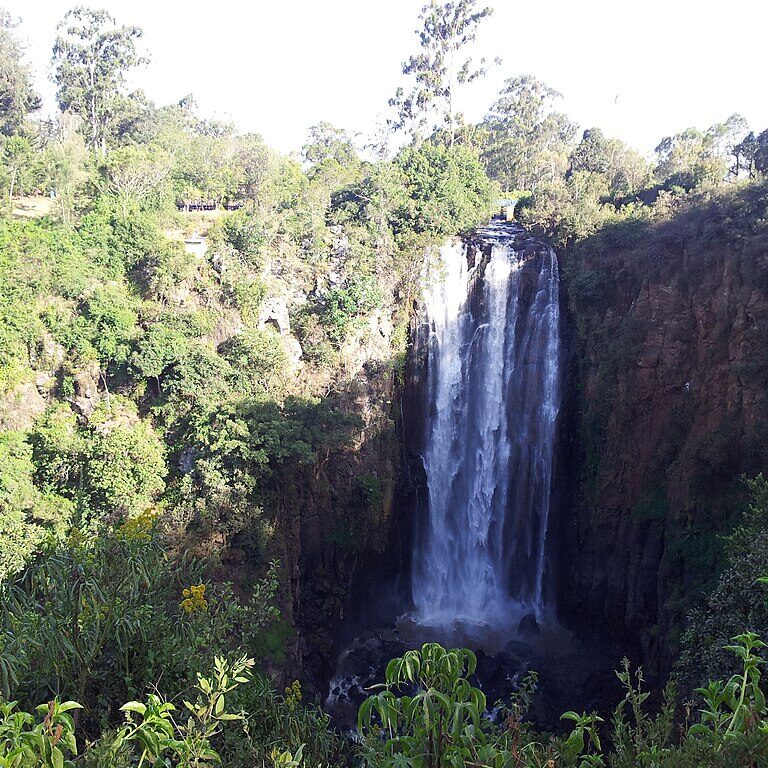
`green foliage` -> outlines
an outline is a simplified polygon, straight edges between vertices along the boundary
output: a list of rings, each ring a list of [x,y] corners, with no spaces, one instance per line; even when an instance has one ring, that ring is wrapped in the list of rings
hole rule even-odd
[[[392,229],[399,243],[404,244],[415,235],[427,235],[431,237],[443,237],[465,231],[487,219],[491,206],[493,188],[476,156],[471,150],[461,146],[447,147],[426,142],[419,148],[408,146],[398,154],[395,163],[402,174],[405,196],[392,215]]]
[[[244,714],[242,730],[229,729],[218,744],[224,765],[243,766],[270,764],[290,766],[298,759],[300,765],[346,765],[354,758],[354,748],[348,739],[333,728],[328,715],[316,704],[305,704],[300,683],[295,680],[281,695],[274,692],[272,681],[257,674],[249,686],[238,689],[233,702]]]
[[[22,434],[15,432],[1,432],[0,437],[0,521],[0,581],[20,570],[30,557],[39,549],[49,536],[59,536],[66,532],[73,510],[71,502],[54,493],[43,493],[34,483],[35,466],[32,460],[32,447]]]
[[[541,184],[554,181],[565,173],[568,165],[568,150],[576,128],[565,115],[551,111],[551,103],[562,96],[531,75],[506,79],[503,88],[484,121],[488,135],[482,158],[489,176],[507,190],[526,190],[533,193]],[[519,194],[510,192],[510,197],[518,200]]]
[[[83,703],[89,728],[95,728],[122,697],[140,695],[160,681],[172,690],[185,686],[199,669],[201,651],[220,653],[248,645],[255,634],[277,615],[271,603],[277,588],[277,571],[274,565],[261,582],[255,583],[250,600],[237,600],[229,584],[204,583],[203,563],[185,558],[174,560],[164,551],[164,542],[157,529],[157,516],[145,513],[124,522],[112,532],[90,537],[75,529],[67,542],[38,557],[19,577],[3,586],[2,646],[0,670],[4,692],[28,703],[53,695],[71,696]],[[42,616],[36,608],[42,604],[46,609]]]
[[[688,687],[701,685],[708,679],[715,679],[730,675],[735,671],[734,656],[723,649],[727,642],[735,633],[746,628],[763,636],[768,630],[768,588],[754,576],[768,572],[768,481],[760,474],[748,482],[751,500],[741,522],[725,541],[727,562],[714,587],[701,603],[689,612],[676,673],[682,684]]]
[[[157,434],[148,422],[138,419],[134,405],[114,396],[110,402],[100,405],[86,426],[79,425],[73,413],[62,407],[48,413],[29,438],[34,448],[35,461],[39,469],[36,476],[42,487],[52,490],[70,499],[76,504],[81,522],[116,521],[150,508],[164,487],[165,463],[165,450]]]
[[[76,756],[77,750],[74,719],[70,713],[82,708],[77,702],[71,701],[60,702],[57,698],[48,703],[36,706],[37,717],[18,708],[18,702],[8,702],[0,701],[0,765],[10,768],[72,768],[76,764],[67,756]]]
[[[258,543],[262,506],[288,497],[298,490],[295,482],[332,451],[341,449],[351,438],[351,430],[360,423],[355,416],[339,411],[328,402],[288,397],[283,404],[268,400],[245,399],[223,404],[214,411],[203,414],[195,422],[187,440],[195,458],[190,471],[181,481],[179,492],[190,518],[207,530],[219,530],[228,535],[250,531],[255,534]]]
[[[346,286],[333,288],[327,295],[325,308],[321,315],[321,321],[325,327],[330,338],[337,344],[342,343],[358,321],[375,309],[382,300],[382,295],[374,276],[357,275],[353,277]]]
[[[308,176],[311,182],[331,190],[343,187],[357,181],[361,168],[361,163],[350,137],[346,132],[326,122],[322,122],[310,128],[310,136],[302,151],[303,157],[308,166]]]
[[[14,31],[16,24],[9,13],[4,9],[0,15],[0,85],[0,133],[7,136],[13,134],[21,128],[28,114],[41,107],[41,102],[32,85],[32,74],[29,67],[24,60],[24,50],[22,45]]]
[[[288,360],[279,332],[267,326],[264,330],[251,329],[237,335],[221,346],[219,350],[224,359],[228,361],[234,370],[238,388],[242,389],[246,394],[259,395],[275,394],[284,388],[288,365]]]
[[[363,759],[367,766],[512,766],[531,768],[558,765],[567,768],[691,768],[704,766],[722,768],[730,764],[761,765],[768,754],[768,711],[760,684],[763,659],[757,654],[765,645],[751,632],[733,638],[735,644],[726,648],[741,661],[741,671],[726,682],[714,682],[699,690],[705,701],[697,723],[685,725],[675,734],[675,686],[666,686],[661,708],[652,716],[640,669],[633,675],[626,660],[617,675],[627,693],[615,710],[609,735],[610,749],[604,748],[601,732],[603,719],[594,713],[565,712],[561,718],[572,725],[569,734],[545,742],[522,721],[536,678],[524,683],[516,702],[500,709],[507,715],[502,728],[481,716],[485,707],[485,696],[467,680],[474,668],[474,656],[467,650],[448,651],[432,643],[389,662],[381,692],[368,698],[360,707],[358,724],[363,740]],[[394,695],[406,686],[408,695]]]
[[[59,537],[66,533],[75,507],[70,501],[51,491],[41,491],[34,481],[35,466],[32,460],[32,447],[23,434],[16,432],[0,432],[0,465],[3,469],[0,476],[0,580],[16,573],[49,537]]]
[[[472,686],[468,679],[476,668],[476,657],[468,650],[446,650],[437,644],[430,643],[388,663],[382,692],[370,697],[361,705],[358,717],[358,727],[367,749],[367,764],[423,766],[461,765],[467,762],[491,762],[495,755],[482,724],[482,716],[486,706],[485,697],[481,690]],[[410,686],[416,686],[415,694],[397,696],[395,692]],[[380,733],[385,734],[385,741],[379,738]]]
[[[612,741],[614,754],[610,764],[615,768],[632,768],[657,765],[664,759],[668,759],[672,754],[676,701],[676,689],[673,683],[668,683],[663,692],[662,704],[655,717],[649,714],[645,705],[651,693],[643,690],[643,674],[641,669],[635,670],[634,681],[628,660],[624,659],[622,668],[617,675],[626,692],[624,699],[614,711]]]
[[[78,318],[77,332],[81,332],[85,339],[81,342],[93,346],[98,360],[106,366],[111,362],[124,363],[128,360],[137,317],[130,298],[120,288],[100,287],[84,299]],[[87,353],[83,358],[88,359]]]
[[[185,721],[175,716],[176,706],[153,694],[149,696],[146,703],[131,701],[121,707],[127,722],[117,733],[110,746],[112,753],[128,752],[140,756],[140,765],[145,759],[155,764],[160,761],[184,768],[198,768],[222,762],[211,742],[220,734],[226,723],[243,719],[243,715],[227,711],[227,698],[238,686],[248,683],[255,660],[243,657],[228,664],[222,656],[214,659],[214,673],[212,677],[197,676],[194,702],[184,700],[184,706],[189,715]]]
[[[229,363],[216,353],[211,345],[201,341],[195,341],[184,346],[182,356],[175,360],[163,377],[161,394],[158,411],[169,425],[189,416],[196,407],[206,410],[212,408],[214,404],[226,399],[231,393],[231,383],[234,379],[234,373]]]
[[[356,483],[361,499],[363,508],[367,510],[375,510],[380,508],[384,500],[384,487],[382,481],[374,474],[364,473],[358,476]]]

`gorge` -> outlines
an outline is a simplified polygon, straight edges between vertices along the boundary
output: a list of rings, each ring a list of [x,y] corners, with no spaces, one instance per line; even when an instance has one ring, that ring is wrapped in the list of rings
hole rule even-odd
[[[694,51],[722,49],[722,32],[702,46],[693,13],[651,18],[660,56],[613,56],[587,2],[566,13],[499,6],[499,16],[476,0],[427,0],[395,82],[386,60],[398,47],[399,9],[340,3],[291,4],[285,28],[268,23],[272,8],[239,8],[142,11],[159,55],[148,57],[142,28],[81,5],[63,14],[42,65],[48,77],[40,94],[24,27],[0,9],[0,554],[0,766],[43,768],[254,768],[764,768],[768,763],[768,208],[768,130],[736,113],[697,127],[640,106],[626,79],[630,62],[654,105],[682,79],[706,78]],[[513,63],[543,67],[557,87],[565,70],[591,69],[567,102],[616,131],[619,114],[647,134],[651,155],[559,111],[561,93],[530,74],[502,70],[486,31],[497,35]],[[716,109],[718,81],[760,120],[762,84],[745,44],[739,57],[718,56],[700,108]],[[220,98],[253,111],[254,123],[239,126],[200,108],[188,88],[211,77]],[[274,119],[306,139],[279,151],[257,132]],[[138,90],[143,66],[170,67],[170,88]],[[157,24],[163,14],[191,60],[174,55]],[[470,109],[473,84],[488,75],[495,97]],[[598,73],[621,83],[622,98],[605,98]],[[617,28],[608,39],[624,49],[636,38]],[[552,44],[559,23],[573,48]],[[301,86],[285,78],[289,64],[300,68]],[[327,121],[348,108],[346,128]],[[270,42],[280,51],[257,67]]]
[[[611,680],[624,655],[643,665],[649,679],[661,679],[671,670],[687,609],[697,598],[721,556],[721,534],[731,525],[722,510],[743,506],[747,488],[739,478],[760,471],[767,413],[767,371],[760,340],[768,327],[768,287],[761,234],[749,232],[759,197],[746,195],[734,202],[715,202],[656,226],[608,229],[601,235],[560,252],[559,338],[539,330],[538,353],[525,360],[537,383],[547,359],[546,346],[559,341],[561,408],[552,429],[552,492],[544,569],[540,571],[535,548],[525,548],[515,556],[524,567],[514,576],[500,557],[492,537],[499,533],[491,516],[469,523],[469,500],[488,500],[486,511],[515,485],[520,446],[513,444],[527,430],[512,393],[516,382],[501,379],[511,368],[494,363],[499,379],[481,376],[472,365],[535,317],[536,297],[551,260],[548,244],[510,226],[507,238],[498,238],[499,228],[482,229],[441,248],[445,263],[423,298],[419,318],[412,325],[412,348],[402,398],[402,487],[383,560],[371,551],[376,587],[363,599],[352,589],[353,603],[387,605],[388,620],[411,614],[426,627],[407,630],[385,646],[393,654],[407,645],[406,639],[438,638],[495,652],[511,639],[529,643],[502,661],[520,671],[522,661],[537,669],[551,668],[551,688],[572,680],[574,697],[550,706],[598,704],[616,695]],[[575,634],[555,655],[530,647],[530,640],[517,635],[517,624],[525,613],[548,614]],[[500,602],[507,618],[503,643],[476,627],[493,623]],[[429,529],[432,501],[439,499],[448,516],[432,542]],[[492,468],[504,450],[518,458],[506,464],[509,474],[477,471],[482,459]],[[543,508],[516,522],[529,541],[536,541],[525,521],[535,522]],[[466,482],[462,467],[472,466],[472,480],[484,477],[490,486]],[[542,574],[542,604],[535,605],[536,575]],[[448,339],[461,355],[448,355],[438,340]],[[520,542],[507,530],[507,555]],[[505,400],[488,421],[488,402]],[[396,597],[381,588],[382,581],[397,584]],[[454,541],[462,514],[466,539]],[[379,627],[381,614],[356,626]],[[370,646],[360,669],[372,671]],[[493,311],[507,322],[486,325]],[[453,559],[461,556],[478,570],[460,566]],[[543,391],[538,389],[531,402],[544,403]],[[464,615],[452,632],[450,618]],[[527,429],[535,440],[544,430]]]

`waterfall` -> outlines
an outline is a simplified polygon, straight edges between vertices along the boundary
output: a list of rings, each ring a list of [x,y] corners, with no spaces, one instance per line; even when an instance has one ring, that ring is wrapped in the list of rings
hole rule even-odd
[[[475,247],[453,242],[441,248],[429,271],[423,302],[429,330],[426,366],[426,423],[422,458],[428,487],[428,515],[416,537],[412,573],[412,589],[416,620],[429,626],[462,622],[492,626],[526,610],[540,615],[546,609],[546,556],[555,432],[560,396],[559,282],[556,254],[541,244],[524,252],[514,249],[519,229],[501,224],[479,233],[491,250],[489,258]]]

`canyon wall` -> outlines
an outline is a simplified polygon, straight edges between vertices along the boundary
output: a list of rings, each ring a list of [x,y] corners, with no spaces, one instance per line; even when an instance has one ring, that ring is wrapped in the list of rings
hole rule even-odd
[[[721,535],[734,525],[744,502],[745,488],[741,478],[768,468],[768,237],[766,230],[766,189],[759,186],[692,207],[662,222],[626,222],[611,226],[562,254],[570,353],[560,474],[559,559],[561,615],[576,625],[594,626],[635,648],[647,667],[658,672],[668,671],[687,606],[712,582],[720,563]]]

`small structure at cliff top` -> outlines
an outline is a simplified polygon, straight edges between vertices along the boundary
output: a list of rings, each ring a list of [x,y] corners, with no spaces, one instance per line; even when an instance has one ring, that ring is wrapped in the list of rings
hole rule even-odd
[[[494,215],[494,218],[509,221],[514,221],[514,210],[519,198],[501,198],[496,201],[498,209],[498,213]]]

